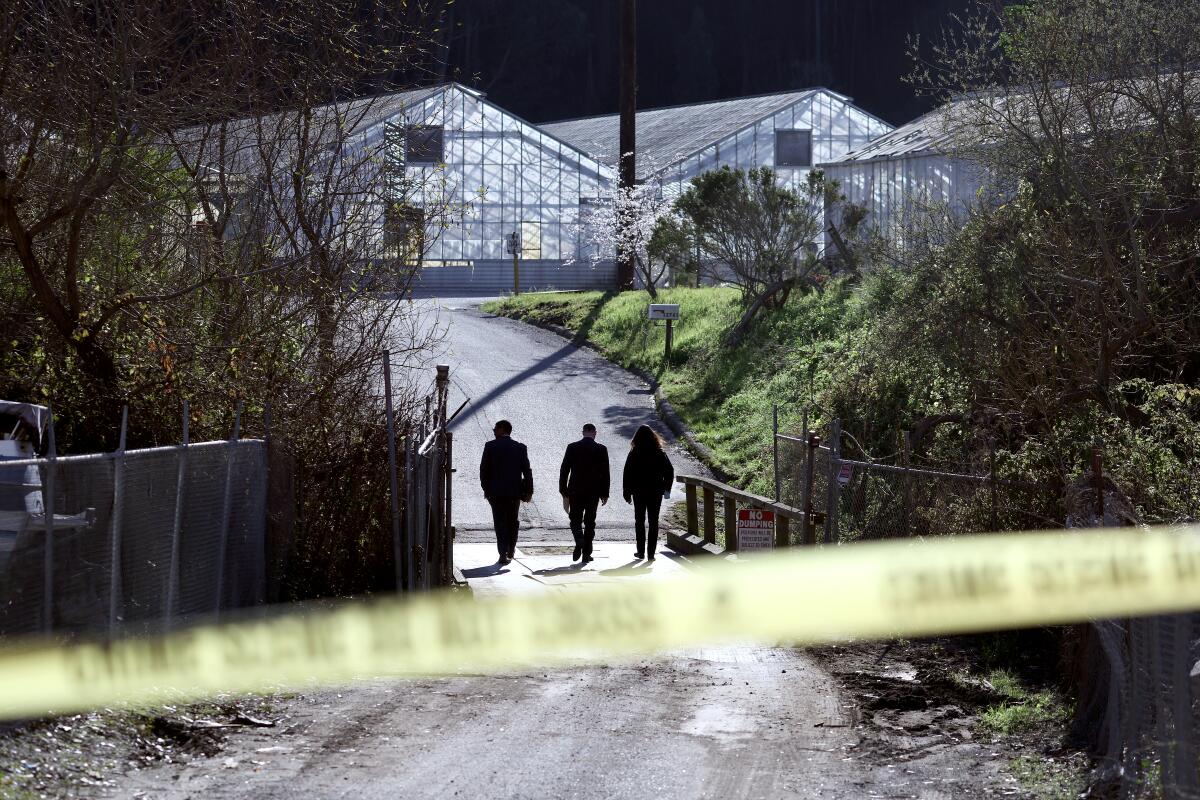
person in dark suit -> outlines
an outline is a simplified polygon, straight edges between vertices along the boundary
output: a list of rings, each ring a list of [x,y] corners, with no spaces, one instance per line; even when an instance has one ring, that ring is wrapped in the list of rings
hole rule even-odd
[[[495,438],[485,444],[480,465],[480,481],[485,497],[491,506],[501,566],[510,563],[514,556],[519,530],[519,503],[531,501],[534,489],[531,469],[526,446],[511,438],[512,424],[506,420],[500,420],[495,425],[493,431]]]
[[[627,503],[633,503],[635,514],[636,549],[635,558],[654,561],[658,532],[658,520],[661,504],[674,479],[673,467],[665,451],[661,438],[648,425],[641,425],[634,434],[623,472],[623,497]]]
[[[585,564],[593,560],[592,555],[596,516],[599,504],[607,504],[610,486],[610,473],[607,447],[595,441],[597,430],[593,424],[588,423],[583,426],[581,439],[568,445],[560,468],[559,491],[567,501],[570,524],[575,544],[573,560],[582,560]]]

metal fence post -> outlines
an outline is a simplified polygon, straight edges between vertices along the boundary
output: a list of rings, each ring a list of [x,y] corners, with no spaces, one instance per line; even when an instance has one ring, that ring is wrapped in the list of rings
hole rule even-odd
[[[1104,487],[1102,459],[1102,440],[1097,437],[1094,441],[1091,455],[1094,486],[1096,497],[1096,514],[1102,525],[1105,517]]]
[[[912,497],[912,474],[906,471],[902,476],[903,498],[903,506],[902,511],[903,515],[902,524],[906,535],[911,535]],[[902,431],[901,466],[907,469],[911,466],[911,431]]]
[[[821,439],[819,435],[806,429],[806,456],[801,503],[801,508],[804,513],[802,544],[816,544],[816,539],[812,493],[815,476],[815,457],[819,449]]]
[[[414,499],[416,495],[416,474],[413,438],[413,430],[410,426],[408,435],[405,440],[405,495],[406,499],[404,508],[405,524],[401,534],[401,561],[405,588],[410,591],[415,589],[415,568],[413,554],[417,515]]]
[[[800,437],[805,440],[800,456],[796,461],[792,485],[792,492],[789,497],[789,504],[798,504],[803,511],[804,505],[797,491],[801,492],[805,473],[805,461],[810,455],[807,445],[807,441],[809,434],[809,425],[808,410],[805,406],[802,411],[802,416],[800,430]]]
[[[995,442],[991,442],[989,449],[990,503],[991,531],[995,532],[999,530],[998,516],[998,495]]]
[[[265,402],[263,412],[263,502],[259,540],[253,543],[255,563],[255,584],[256,588],[255,599],[256,604],[265,604],[267,596],[267,546],[270,515],[271,469],[271,402]]]
[[[781,500],[781,481],[779,469],[779,423],[778,406],[774,402],[772,405],[772,428],[773,432],[772,443],[774,488],[774,498],[777,503]]]
[[[825,544],[831,544],[837,542],[838,530],[838,511],[840,488],[839,490],[838,476],[840,469],[840,449],[841,427],[840,419],[834,419],[831,424],[831,433],[829,442],[830,454],[824,536]]]
[[[444,560],[444,584],[448,586],[453,582],[453,551],[455,532],[453,525],[453,475],[455,471],[453,467],[453,434],[449,431],[445,431],[445,459],[444,463],[445,477],[445,517],[444,521],[445,531],[446,552]]]
[[[218,554],[216,589],[214,600],[214,612],[219,614],[223,599],[226,561],[227,557],[230,520],[232,509],[232,489],[234,456],[240,436],[240,420],[243,406],[240,400],[236,407],[232,433],[226,447],[226,471],[224,487],[221,532]]]
[[[49,633],[53,630],[54,592],[54,515],[55,481],[57,473],[57,458],[53,412],[51,408],[48,412],[47,433],[48,439],[46,477],[43,487],[43,511],[45,523],[43,578],[44,587],[43,598],[43,633]]]
[[[389,465],[390,495],[390,506],[397,592],[408,589],[403,570],[404,562],[402,557],[399,508],[399,492],[396,455],[395,434],[390,365],[390,352],[386,350],[383,353],[383,371],[385,394],[385,407]]]
[[[179,588],[179,562],[181,543],[181,532],[184,508],[184,491],[186,479],[190,425],[188,400],[184,399],[183,403],[182,418],[182,442],[178,451],[176,495],[171,544],[171,552],[168,579],[168,590],[165,608],[165,617],[167,624],[171,624],[176,614]]]
[[[122,523],[124,499],[124,474],[127,433],[128,405],[123,405],[118,447],[113,459],[113,499],[110,520],[110,587],[108,631],[110,637],[115,636],[118,622],[122,588],[121,581],[121,569]]]
[[[434,495],[436,500],[435,527],[436,543],[430,548],[434,563],[431,571],[434,583],[440,586],[449,586],[449,563],[451,547],[449,538],[448,513],[450,498],[450,478],[448,457],[449,436],[446,430],[448,407],[449,377],[449,365],[439,363],[436,367],[436,384],[438,400],[435,441],[437,457],[435,461],[436,471],[433,477],[436,488]]]

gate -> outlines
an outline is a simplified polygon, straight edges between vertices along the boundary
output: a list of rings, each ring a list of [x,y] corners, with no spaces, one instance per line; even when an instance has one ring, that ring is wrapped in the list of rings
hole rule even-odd
[[[384,376],[391,490],[392,531],[397,575],[396,582],[398,591],[420,591],[453,585],[453,550],[454,530],[452,518],[453,434],[446,428],[466,402],[452,415],[448,415],[449,366],[438,364],[434,391],[415,404],[398,441],[392,391],[390,355],[384,352]]]

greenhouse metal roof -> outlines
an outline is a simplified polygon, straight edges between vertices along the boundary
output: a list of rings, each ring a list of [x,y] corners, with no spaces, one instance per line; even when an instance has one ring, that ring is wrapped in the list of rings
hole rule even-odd
[[[827,93],[847,102],[848,98],[821,87],[804,90],[639,111],[636,116],[637,176],[643,178],[802,100],[821,93]],[[605,163],[616,164],[619,154],[619,115],[614,114],[541,124],[541,129]]]
[[[873,140],[865,146],[827,162],[832,165],[842,165],[881,159],[887,159],[941,152],[940,148],[949,143],[951,136],[947,129],[948,115],[945,107],[940,107]]]

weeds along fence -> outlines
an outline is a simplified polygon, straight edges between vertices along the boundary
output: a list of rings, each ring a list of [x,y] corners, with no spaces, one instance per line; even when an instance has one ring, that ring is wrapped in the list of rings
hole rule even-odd
[[[812,513],[825,543],[860,541],[997,531],[1063,527],[1060,499],[1050,488],[1030,482],[1003,479],[996,474],[993,461],[987,474],[914,466],[907,446],[889,460],[863,460],[843,457],[841,421],[833,420],[827,432],[809,431],[799,436],[780,432],[776,423],[773,446],[777,499]]]
[[[1075,629],[1081,639],[1070,679],[1078,687],[1077,710],[1072,736],[1098,760],[1088,797],[1200,799],[1200,612],[1119,620],[1096,620]],[[774,430],[775,499],[808,514],[814,529],[810,540],[841,544],[870,540],[1064,527],[1069,523],[1065,502],[1049,487],[1022,481],[1006,480],[997,475],[993,456],[986,473],[914,467],[907,445],[889,463],[845,458],[841,447],[849,438],[835,419],[826,431],[793,435]],[[1094,483],[1093,507],[1070,524],[1084,526],[1116,523],[1105,512],[1105,491],[1098,451],[1094,451],[1088,483]]]
[[[125,634],[168,628],[181,619],[264,602],[268,585],[268,443],[262,439],[240,439],[238,421],[229,440],[189,443],[185,437],[181,445],[104,453],[58,457],[55,453],[51,420],[48,457],[0,461],[0,634]]]
[[[52,417],[46,430],[46,456],[0,460],[0,638],[30,634],[119,636],[165,630],[198,618],[218,619],[223,611],[282,600],[295,543],[294,532],[298,511],[295,462],[287,447],[271,439],[269,410],[265,418],[266,438],[241,438],[241,406],[228,439],[196,443],[188,441],[189,408],[184,402],[181,444],[144,449],[124,449],[127,412],[123,416],[118,448],[114,452],[59,456],[55,449]],[[382,557],[394,560],[395,586],[404,591],[426,590],[453,584],[452,435],[445,429],[448,368],[440,367],[434,391],[423,399],[424,414],[408,420],[398,435],[388,376],[387,420],[392,540]],[[361,551],[347,540],[347,557]]]

